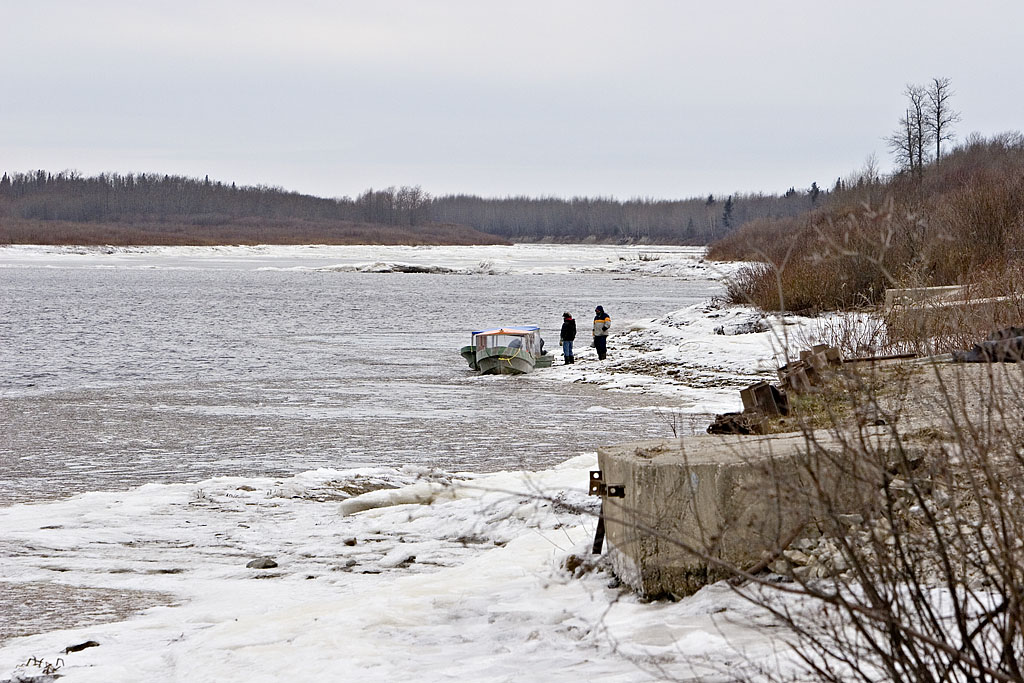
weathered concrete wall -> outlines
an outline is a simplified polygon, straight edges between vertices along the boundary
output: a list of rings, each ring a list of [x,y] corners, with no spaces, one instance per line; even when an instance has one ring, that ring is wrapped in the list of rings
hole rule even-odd
[[[967,424],[977,425],[983,434],[1009,433],[1024,420],[1024,363],[951,363],[939,357],[906,363],[875,363],[862,372],[869,381],[885,387],[868,407],[884,415],[888,426],[870,427],[849,414],[845,436],[819,431],[810,434],[734,435],[706,435],[638,442],[598,448],[599,464],[605,485],[624,484],[625,498],[604,498],[605,536],[616,573],[637,591],[647,595],[687,595],[709,582],[729,576],[713,563],[684,550],[685,545],[744,569],[760,563],[763,553],[776,551],[810,517],[828,534],[828,524],[844,524],[843,517],[872,515],[873,506],[884,504],[880,483],[899,476],[900,463],[930,462],[939,443],[954,443]],[[814,526],[803,529],[810,536],[818,535]]]
[[[963,298],[965,287],[958,285],[921,287],[911,288],[889,288],[885,290],[884,303],[884,310],[889,311],[895,306],[903,306],[917,304],[931,299],[942,300],[959,300]]]
[[[685,548],[691,548],[740,568],[753,567],[768,554],[802,533],[815,514],[816,491],[828,487],[830,496],[842,497],[845,485],[830,459],[829,450],[842,451],[830,434],[816,434],[813,448],[801,434],[758,436],[705,435],[673,439],[636,442],[597,449],[604,483],[625,485],[625,498],[604,498],[605,531],[615,573],[633,589],[647,596],[687,596],[706,584],[729,576],[728,572]],[[876,438],[885,440],[885,430],[878,430]]]
[[[887,306],[884,317],[889,340],[921,343],[932,338],[958,335],[982,338],[989,332],[1011,325],[1019,324],[1021,320],[1020,301],[1011,295],[985,298],[951,300],[943,297],[935,297],[901,305]],[[946,288],[928,288],[933,289],[950,289]]]

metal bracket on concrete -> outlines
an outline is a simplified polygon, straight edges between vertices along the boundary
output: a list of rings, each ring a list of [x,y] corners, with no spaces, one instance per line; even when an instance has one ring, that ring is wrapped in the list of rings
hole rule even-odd
[[[622,484],[609,485],[604,483],[602,477],[602,471],[599,470],[590,472],[590,478],[589,495],[602,496],[621,498],[625,498],[625,486]]]
[[[589,495],[602,496],[601,509],[598,519],[597,527],[595,531],[595,537],[592,549],[593,554],[600,554],[602,550],[605,534],[604,507],[604,498],[609,497],[625,498],[625,486],[621,484],[611,485],[606,485],[603,481],[602,470],[590,471],[590,476]]]
[[[600,515],[599,513],[597,526],[595,532],[595,536],[592,548],[592,554],[600,554],[602,551],[605,534],[604,509],[604,503],[602,499]]]

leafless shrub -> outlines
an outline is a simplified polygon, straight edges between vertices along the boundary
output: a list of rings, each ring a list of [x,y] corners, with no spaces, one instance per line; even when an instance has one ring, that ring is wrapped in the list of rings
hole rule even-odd
[[[866,313],[848,313],[819,318],[815,321],[813,338],[809,344],[802,344],[805,348],[814,344],[825,344],[840,349],[845,358],[899,353],[905,350],[902,346],[891,341],[884,321],[876,316]]]
[[[766,310],[813,311],[857,308],[877,303],[891,280],[896,251],[893,244],[893,236],[898,229],[890,205],[880,210],[863,209],[860,214],[845,217],[838,222],[823,220],[819,223],[801,226],[797,236],[787,235],[781,242],[789,245],[783,252],[779,243],[767,242],[763,250],[755,250],[753,259],[761,262],[743,269],[727,286],[727,294],[731,303],[750,303]]]
[[[807,538],[783,554],[772,568],[787,579],[780,589],[801,599],[780,600],[770,583],[750,584],[737,588],[747,597],[772,612],[791,630],[791,643],[809,675],[819,680],[1021,681],[1024,662],[1024,520],[1021,446],[1024,402],[1018,398],[1023,376],[1017,366],[974,366],[968,374],[937,366],[929,368],[913,401],[896,410],[877,388],[855,393],[858,406],[884,416],[888,426],[881,428],[860,426],[848,419],[838,419],[827,433],[834,438],[826,444],[820,432],[807,430],[806,475],[816,482],[812,497],[816,538]],[[919,401],[929,395],[938,400],[932,415],[922,420]],[[788,500],[802,500],[797,495],[782,482],[778,493]]]
[[[787,517],[809,520],[796,540],[788,539],[768,557],[767,571],[721,562],[715,537],[707,546],[676,540],[678,548],[705,561],[715,576],[732,574],[736,591],[774,616],[799,663],[778,671],[761,669],[754,680],[1024,681],[1024,401],[1024,368],[1018,364],[970,365],[934,362],[923,364],[844,368],[834,380],[833,399],[816,402],[828,426],[822,430],[820,416],[796,414],[796,426],[805,444],[797,472],[772,462],[764,477],[772,483],[762,488],[765,509],[785,509]],[[758,459],[740,450],[735,456],[754,464]]]

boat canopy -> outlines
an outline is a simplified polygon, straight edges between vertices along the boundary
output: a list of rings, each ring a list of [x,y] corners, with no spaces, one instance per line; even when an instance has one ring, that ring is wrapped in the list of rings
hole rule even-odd
[[[522,349],[536,356],[543,354],[543,341],[540,335],[540,330],[538,326],[515,326],[489,329],[473,332],[471,336],[471,345],[479,350],[497,348]]]
[[[495,328],[471,332],[472,336],[485,335],[507,335],[524,336],[539,332],[539,326],[517,326],[515,327],[509,327]]]

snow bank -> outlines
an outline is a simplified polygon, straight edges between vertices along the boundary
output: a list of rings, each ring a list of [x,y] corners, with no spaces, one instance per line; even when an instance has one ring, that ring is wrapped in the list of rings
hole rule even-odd
[[[595,457],[588,453],[542,473],[506,472],[488,475],[372,470],[310,472],[288,480],[220,478],[193,485],[149,485],[126,493],[87,494],[44,505],[17,505],[0,511],[0,572],[10,583],[59,582],[69,594],[84,587],[159,591],[171,597],[166,605],[148,608],[127,621],[70,628],[6,641],[0,647],[0,675],[38,675],[42,666],[24,666],[31,656],[52,664],[62,658],[61,681],[193,680],[198,681],[359,680],[386,681],[415,675],[419,680],[544,680],[553,672],[609,680],[636,680],[656,664],[684,676],[694,670],[705,673],[739,660],[732,641],[767,653],[768,642],[754,631],[749,607],[718,586],[679,604],[645,605],[610,583],[605,573],[563,569],[566,556],[586,550],[594,533],[596,501],[584,493]],[[393,503],[338,515],[337,497],[343,505],[365,499]],[[273,569],[247,569],[245,563],[257,556],[271,556],[279,565]],[[66,647],[92,640],[99,646],[65,654]],[[370,486],[395,487],[345,496]],[[434,496],[442,488],[458,495]]]

